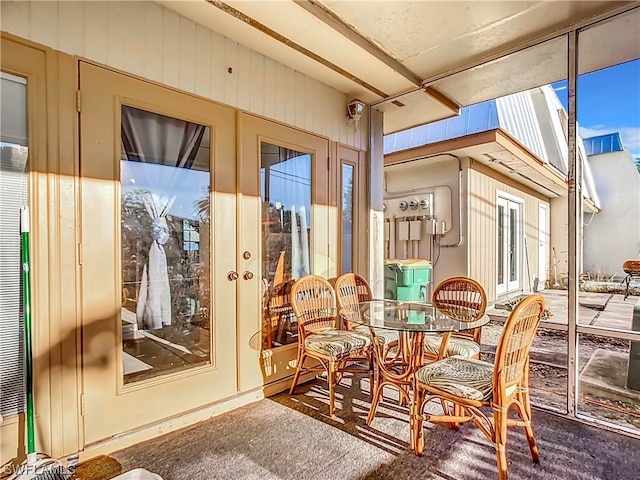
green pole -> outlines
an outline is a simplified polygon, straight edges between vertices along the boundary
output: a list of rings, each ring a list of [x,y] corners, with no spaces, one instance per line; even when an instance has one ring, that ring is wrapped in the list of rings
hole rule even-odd
[[[24,206],[21,210],[21,240],[22,262],[23,298],[24,330],[24,336],[26,380],[26,418],[27,440],[27,448],[28,460],[33,459],[33,455],[28,454],[35,454],[35,439],[33,393],[33,372],[32,343],[31,334],[32,328],[31,305],[30,273],[29,236],[30,231],[29,224],[29,208]]]

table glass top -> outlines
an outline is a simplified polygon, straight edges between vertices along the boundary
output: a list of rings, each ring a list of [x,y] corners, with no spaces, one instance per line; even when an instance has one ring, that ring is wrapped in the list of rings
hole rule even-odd
[[[478,320],[468,322],[463,319],[452,319],[439,312],[430,304],[424,303],[393,300],[374,300],[360,303],[357,308],[343,310],[341,314],[351,322],[372,327],[401,331],[435,332],[462,331],[484,326],[490,320],[486,314]]]

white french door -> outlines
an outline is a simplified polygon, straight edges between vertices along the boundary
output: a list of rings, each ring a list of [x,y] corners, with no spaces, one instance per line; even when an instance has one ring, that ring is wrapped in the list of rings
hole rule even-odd
[[[503,294],[515,291],[521,288],[522,228],[522,201],[514,197],[507,197],[499,194],[497,200],[497,237],[496,241],[497,249],[497,294]]]
[[[539,227],[538,231],[539,237],[539,242],[538,246],[539,250],[538,257],[539,264],[538,269],[538,275],[539,289],[544,289],[547,279],[547,271],[549,267],[549,240],[548,213],[549,205],[541,203],[539,205]]]

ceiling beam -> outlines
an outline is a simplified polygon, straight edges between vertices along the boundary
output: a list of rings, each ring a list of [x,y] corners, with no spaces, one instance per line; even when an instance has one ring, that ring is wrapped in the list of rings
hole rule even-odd
[[[448,96],[431,86],[428,86],[424,88],[425,95],[426,94],[442,105],[450,110],[456,115],[460,115],[461,105],[456,102]]]
[[[388,54],[372,41],[361,34],[352,26],[347,23],[330,10],[324,5],[313,0],[293,0],[296,4],[342,35],[353,43],[357,45],[368,53],[382,62],[417,86],[422,86],[422,78],[416,74],[399,61]]]
[[[389,95],[363,80],[304,47],[294,42],[290,39],[271,29],[270,28],[220,0],[204,0],[209,4],[232,16],[237,19],[261,32],[319,63],[359,85],[384,99],[389,97]]]
[[[333,29],[377,59],[411,82],[417,87],[422,87],[423,83],[423,79],[403,64],[384,51],[371,40],[359,33],[354,27],[347,23],[324,5],[314,0],[293,0],[296,4],[314,16],[322,22]],[[432,87],[429,86],[424,88],[424,92],[446,108],[452,111],[455,115],[459,115],[461,106],[446,95]],[[393,102],[400,106],[404,106],[399,102]]]

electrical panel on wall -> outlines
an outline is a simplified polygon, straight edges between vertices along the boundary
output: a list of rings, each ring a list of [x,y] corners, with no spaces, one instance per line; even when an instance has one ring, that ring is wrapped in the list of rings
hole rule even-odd
[[[448,186],[428,188],[423,191],[417,191],[409,195],[384,197],[384,213],[386,219],[412,218],[416,217],[422,220],[425,225],[425,233],[443,235],[451,229],[452,222],[451,215],[451,192]]]

